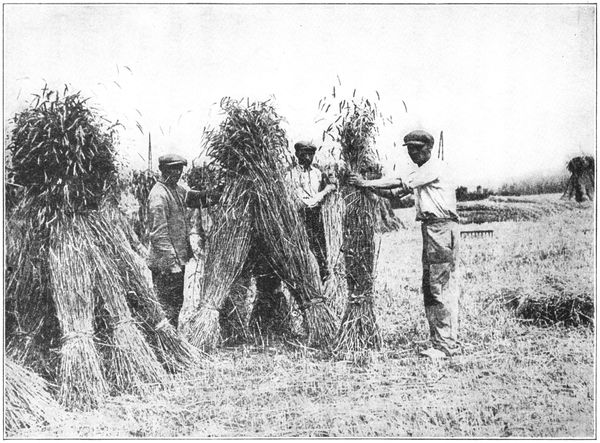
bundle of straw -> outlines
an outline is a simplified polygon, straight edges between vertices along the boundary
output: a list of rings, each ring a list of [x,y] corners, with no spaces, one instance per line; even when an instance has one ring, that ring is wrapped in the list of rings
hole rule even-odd
[[[512,308],[517,316],[529,320],[534,324],[545,327],[555,325],[563,325],[569,327],[580,327],[584,326],[593,327],[594,321],[595,296],[594,298],[592,275],[586,276],[573,274],[571,269],[566,269],[559,273],[554,273],[550,275],[538,275],[535,284],[530,287],[518,287],[512,290],[505,290],[500,298],[507,307]]]
[[[33,206],[27,201],[22,201],[7,220],[6,243],[6,261],[7,265],[5,293],[6,324],[6,353],[19,363],[35,369],[38,373],[50,376],[55,373],[57,361],[55,350],[60,347],[60,329],[50,291],[47,255],[47,242],[42,238],[34,221]]]
[[[130,245],[127,236],[123,230],[119,228],[120,223],[109,224],[109,220],[98,217],[98,223],[94,226],[98,231],[98,235],[105,235],[105,249],[115,263],[119,263],[119,274],[127,290],[126,299],[136,320],[141,326],[154,349],[156,355],[170,372],[178,372],[194,366],[200,363],[202,359],[202,354],[185,340],[176,330],[167,319],[163,308],[158,300],[152,284],[146,276],[147,267]],[[119,215],[113,214],[113,219]]]
[[[322,215],[327,251],[327,260],[329,271],[329,275],[325,283],[325,293],[327,301],[338,317],[342,317],[345,307],[347,296],[347,292],[345,262],[343,251],[343,229],[344,215],[346,211],[346,203],[342,193],[336,192],[328,195],[325,199],[322,206]]]
[[[376,197],[368,190],[359,190],[349,186],[343,186],[341,191],[346,201],[346,212],[344,218],[344,245],[346,276],[349,293],[348,302],[337,337],[335,349],[336,353],[343,354],[360,359],[366,349],[379,349],[381,345],[381,337],[374,313],[373,287],[377,250],[375,244],[375,234],[378,206]],[[354,95],[350,101],[343,100],[338,104],[339,113],[326,132],[336,131],[337,135],[331,137],[340,143],[342,156],[346,170],[366,176],[378,170],[375,159],[376,153],[373,147],[375,137],[377,133],[377,121],[381,116],[375,104],[366,99],[355,99]]]
[[[200,291],[202,279],[204,271],[205,253],[203,248],[200,258],[192,257],[186,265],[184,279],[184,299],[178,320],[178,330],[184,337],[188,337],[189,333],[189,322],[194,310],[200,305]]]
[[[285,132],[280,125],[282,119],[269,102],[243,103],[227,98],[222,100],[221,105],[227,116],[221,126],[215,142],[209,145],[209,155],[218,160],[222,169],[231,171],[241,178],[245,178],[252,195],[252,222],[255,233],[260,236],[266,246],[268,258],[273,269],[289,288],[303,311],[309,342],[317,346],[328,346],[335,333],[335,319],[324,302],[317,263],[310,249],[305,226],[298,213],[291,188],[283,174],[287,143]]]
[[[5,429],[10,432],[14,432],[19,429],[47,424],[58,421],[62,413],[58,405],[49,392],[49,386],[43,379],[33,372],[6,358],[4,365],[4,373],[5,377],[4,392]]]
[[[44,361],[35,366],[53,366],[56,359],[48,356],[60,334],[57,318],[61,311],[55,307],[51,287],[48,248],[53,228],[63,215],[97,208],[103,192],[107,190],[116,170],[114,142],[116,124],[108,126],[103,118],[87,105],[87,100],[78,93],[70,94],[66,87],[62,94],[44,87],[29,107],[14,116],[8,149],[11,157],[10,173],[16,184],[24,189],[23,199],[15,211],[16,218],[25,228],[28,234],[17,238],[15,246],[16,254],[14,277],[7,282],[7,298],[13,324],[9,331],[9,352],[20,361],[32,362],[37,358]],[[73,319],[60,319],[67,325]]]
[[[11,300],[32,289],[37,292],[28,295],[28,304],[15,303],[14,323],[25,317],[27,332],[39,335],[35,321],[22,314],[28,307],[44,307],[45,299],[51,299],[50,309],[40,310],[41,324],[51,326],[54,307],[62,335],[61,356],[58,371],[61,402],[69,408],[88,409],[96,405],[109,388],[103,369],[108,368],[109,380],[117,390],[139,391],[145,384],[159,382],[164,372],[142,334],[131,318],[140,316],[135,308],[132,313],[124,294],[137,284],[147,289],[151,284],[144,279],[143,265],[132,249],[120,223],[113,224],[97,213],[103,199],[116,200],[116,193],[121,185],[116,178],[116,162],[114,145],[115,125],[106,127],[104,118],[97,115],[78,94],[61,94],[44,89],[33,106],[16,115],[9,149],[12,153],[14,177],[27,189],[21,212],[25,227],[31,228],[31,243],[39,247],[15,258],[21,278],[30,276],[33,284],[11,283]],[[162,342],[157,348],[176,360],[178,366],[194,361],[194,349],[188,344],[182,345],[174,330],[156,334]],[[106,331],[109,360],[104,366],[94,341],[103,322],[108,325]],[[149,304],[158,306],[154,321],[160,323],[160,305],[153,299]],[[140,306],[140,299],[153,298],[145,293],[135,300]],[[29,358],[33,353],[26,349],[22,356]],[[18,340],[10,340],[15,348],[21,345]]]
[[[94,270],[94,289],[98,300],[102,300],[104,309],[107,313],[107,321],[109,330],[106,362],[108,377],[118,392],[144,392],[150,384],[160,384],[166,374],[133,318],[125,297],[128,283],[120,271],[120,263],[115,260],[115,255],[106,239],[114,229],[101,212],[84,216],[76,216],[74,220],[79,248],[89,264]]]
[[[273,199],[265,199],[259,202],[256,213],[255,223],[264,236],[269,253],[269,260],[274,270],[286,284],[296,299],[304,314],[305,325],[308,335],[308,342],[314,346],[329,347],[335,334],[335,319],[325,302],[322,292],[321,284],[317,262],[310,248],[304,224],[299,220],[297,210],[292,204],[290,196],[293,192],[280,180],[276,186],[271,185]],[[262,183],[266,188],[267,181]]]
[[[221,333],[221,340],[224,345],[237,343],[245,341],[249,338],[248,323],[249,323],[248,302],[252,284],[252,274],[248,259],[247,259],[241,272],[232,285],[228,297],[221,308],[219,321]],[[248,256],[252,254],[251,248]]]
[[[218,343],[220,336],[219,319],[220,311],[230,294],[233,285],[240,274],[247,258],[250,247],[250,221],[247,215],[249,202],[240,186],[232,183],[226,190],[221,199],[221,211],[214,217],[215,222],[207,241],[206,248],[206,260],[204,266],[204,274],[201,284],[201,303],[195,311],[186,328],[190,342],[200,348],[207,350],[213,349]]]
[[[131,249],[136,253],[135,257],[143,270],[143,274],[150,286],[153,286],[152,273],[146,263],[146,259],[148,252],[145,246],[143,245],[131,224],[128,220],[128,216],[120,209],[117,202],[112,202],[109,200],[103,200],[100,211],[102,215],[102,219],[106,221],[110,227],[109,235],[115,235],[111,232],[116,229],[124,234]]]
[[[146,170],[144,171],[134,171],[131,182],[132,192],[138,203],[137,220],[135,220],[135,231],[141,243],[147,246],[149,243],[148,207],[148,198],[150,191],[159,178],[157,173],[150,170]]]
[[[227,179],[227,175],[214,163],[204,163],[200,165],[194,165],[186,177],[187,182],[191,189],[204,192],[206,196],[208,207],[199,211],[198,217],[209,242],[212,234],[218,231],[222,235],[218,226],[213,229],[214,222],[223,216],[223,207],[236,200],[235,196],[228,196],[231,192],[232,181]],[[249,283],[241,280],[239,277],[227,292],[226,286],[221,281],[221,289],[215,297],[207,292],[206,297],[214,300],[208,303],[214,306],[216,302],[220,307],[219,322],[220,336],[222,343],[233,343],[247,338],[247,322],[246,295],[248,291]],[[193,309],[199,309],[202,289],[200,286],[196,294],[190,292]],[[204,262],[199,270],[202,274],[196,278],[201,286],[204,275]],[[213,258],[220,260],[211,254],[207,255],[205,250],[203,255],[204,259],[208,258],[214,267]],[[192,333],[189,329],[189,318],[184,325],[187,330],[186,334]],[[213,347],[216,339],[212,339],[208,348]],[[237,192],[243,192],[243,188],[236,186]],[[213,243],[210,250],[217,252]],[[222,294],[226,294],[224,300],[220,301]],[[204,287],[209,288],[210,283]],[[220,197],[225,196],[225,201]]]
[[[63,213],[97,209],[103,194],[107,191],[115,177],[116,168],[114,140],[117,123],[107,126],[104,121],[87,103],[80,93],[69,93],[67,87],[62,94],[44,87],[40,94],[34,94],[36,98],[28,108],[16,114],[12,120],[14,124],[8,148],[12,156],[12,171],[16,183],[26,188],[26,195],[35,198],[38,211],[37,218],[42,226],[48,227]]]
[[[24,195],[25,189],[22,185],[19,185],[14,182],[14,174],[12,170],[12,153],[9,151],[5,151],[4,159],[5,163],[5,214],[10,214],[22,199]]]
[[[368,349],[379,349],[381,345],[381,336],[376,321],[374,310],[374,296],[373,289],[375,276],[374,275],[377,252],[375,241],[376,213],[378,203],[374,196],[362,191],[352,190],[346,187],[343,191],[347,200],[347,208],[343,225],[346,278],[348,287],[348,302],[337,337],[336,350],[341,353],[353,354]]]
[[[93,325],[95,301],[93,295],[93,282],[84,257],[78,250],[78,241],[75,228],[69,219],[56,225],[56,231],[52,237],[48,258],[52,293],[63,335],[62,337],[61,362],[59,371],[60,389],[59,397],[62,404],[69,408],[88,409],[97,406],[99,399],[109,390],[103,373],[100,357],[94,343],[94,332]]]

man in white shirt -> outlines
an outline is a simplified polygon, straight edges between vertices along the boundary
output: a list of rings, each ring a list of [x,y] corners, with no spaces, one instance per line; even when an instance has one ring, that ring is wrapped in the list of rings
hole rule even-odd
[[[316,146],[310,142],[301,141],[294,145],[298,165],[290,169],[291,182],[300,207],[300,211],[305,223],[310,246],[319,266],[321,280],[325,281],[328,276],[326,243],[321,214],[321,205],[325,197],[336,190],[335,184],[327,184],[325,175],[317,168],[312,165],[316,150]]]
[[[459,352],[460,346],[457,340],[459,290],[456,275],[458,262],[457,258],[458,246],[458,217],[456,207],[455,186],[450,179],[445,163],[431,154],[435,139],[425,131],[417,130],[411,132],[404,137],[404,143],[412,160],[418,167],[408,178],[408,187],[398,178],[384,178],[376,180],[364,180],[358,175],[351,175],[350,183],[358,187],[366,187],[383,196],[389,197],[414,192],[416,212],[416,219],[420,221],[423,240],[423,252],[422,256],[423,272],[422,285],[426,315],[429,324],[432,347],[421,353],[434,359],[453,355]]]

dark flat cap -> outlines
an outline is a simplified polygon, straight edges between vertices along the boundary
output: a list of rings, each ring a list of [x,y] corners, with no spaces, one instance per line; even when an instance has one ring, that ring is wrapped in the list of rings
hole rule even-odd
[[[315,145],[311,142],[307,141],[299,141],[294,145],[295,151],[306,151],[315,152],[317,149]]]
[[[433,146],[434,142],[433,136],[427,132],[422,130],[415,130],[405,135],[404,140],[404,146],[410,145],[423,146]]]
[[[187,160],[183,157],[179,155],[175,154],[165,154],[167,155],[160,156],[158,160],[159,162],[159,166],[172,166],[179,165],[186,166],[187,164]]]

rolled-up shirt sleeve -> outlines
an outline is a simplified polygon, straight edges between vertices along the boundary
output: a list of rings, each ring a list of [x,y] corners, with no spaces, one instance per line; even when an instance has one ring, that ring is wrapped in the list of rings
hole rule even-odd
[[[442,163],[436,159],[431,159],[408,176],[408,185],[412,188],[416,188],[427,184],[439,179],[444,172],[444,167]]]
[[[161,193],[150,193],[149,200],[149,218],[150,240],[153,250],[159,257],[161,267],[169,267],[178,264],[177,255],[173,245],[170,239],[168,225],[166,209],[168,206],[165,196]]]

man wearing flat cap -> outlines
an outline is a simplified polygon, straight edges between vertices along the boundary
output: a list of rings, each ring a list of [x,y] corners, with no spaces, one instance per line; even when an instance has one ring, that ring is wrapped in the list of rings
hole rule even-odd
[[[325,281],[329,274],[327,264],[326,245],[321,212],[321,204],[326,196],[337,189],[335,184],[328,183],[325,175],[312,164],[317,147],[311,142],[305,141],[298,141],[294,146],[298,164],[290,170],[291,181],[296,193],[296,197],[300,207],[300,211],[305,223],[310,246],[319,266],[321,281]]]
[[[170,322],[177,328],[179,313],[183,304],[184,280],[185,266],[191,256],[191,250],[189,235],[193,234],[188,211],[185,206],[186,190],[178,184],[184,168],[187,164],[187,160],[176,154],[168,154],[159,157],[159,169],[161,173],[161,177],[151,190],[148,199],[149,212],[148,219],[150,234],[150,247],[148,265],[151,271],[156,292]]]
[[[458,219],[456,206],[455,187],[451,181],[445,163],[440,159],[432,156],[434,138],[427,131],[415,130],[404,136],[404,143],[411,159],[418,167],[408,178],[408,187],[398,178],[384,178],[377,180],[364,180],[355,174],[349,181],[356,186],[370,188],[380,195],[388,197],[409,194],[411,190],[414,194],[417,220],[421,222],[423,245],[422,261],[423,269],[422,286],[426,316],[428,320],[432,347],[421,353],[433,359],[454,355],[461,349],[457,340],[459,290],[457,281]]]

